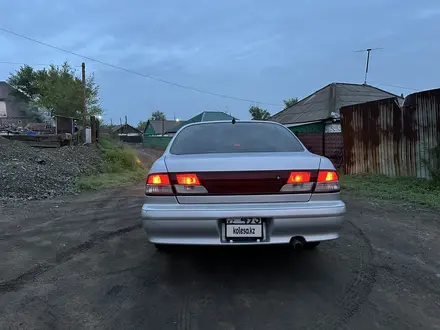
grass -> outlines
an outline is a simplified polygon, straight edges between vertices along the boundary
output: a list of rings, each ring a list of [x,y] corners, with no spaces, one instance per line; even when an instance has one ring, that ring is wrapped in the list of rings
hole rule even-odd
[[[95,175],[86,176],[79,179],[76,184],[80,190],[94,190],[114,187],[129,183],[140,181],[145,178],[148,171],[141,162],[138,157],[135,150],[121,145],[116,141],[109,138],[105,138],[100,141],[99,147],[104,159],[104,163],[103,172]]]
[[[425,179],[410,178],[406,177],[392,178],[384,175],[370,174],[358,174],[354,175],[343,175],[340,179],[341,187],[344,195],[351,195],[356,194],[386,200],[395,200],[408,202],[428,206],[436,209],[440,209],[440,185]]]

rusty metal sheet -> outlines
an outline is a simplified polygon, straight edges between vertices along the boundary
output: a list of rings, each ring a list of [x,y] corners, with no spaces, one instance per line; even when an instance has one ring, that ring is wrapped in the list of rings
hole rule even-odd
[[[429,178],[429,171],[426,163],[430,161],[431,149],[437,145],[440,138],[440,89],[436,89],[412,94],[407,97],[402,107],[400,107],[397,98],[392,98],[344,107],[340,109],[344,146],[345,173],[349,174],[362,173],[377,173],[392,176],[410,176],[424,178]]]

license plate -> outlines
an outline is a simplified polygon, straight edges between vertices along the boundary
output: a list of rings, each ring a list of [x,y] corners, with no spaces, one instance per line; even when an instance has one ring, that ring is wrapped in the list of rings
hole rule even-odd
[[[263,236],[263,224],[262,219],[258,218],[242,218],[238,219],[226,219],[226,238],[231,239],[247,238],[256,239],[261,239]]]

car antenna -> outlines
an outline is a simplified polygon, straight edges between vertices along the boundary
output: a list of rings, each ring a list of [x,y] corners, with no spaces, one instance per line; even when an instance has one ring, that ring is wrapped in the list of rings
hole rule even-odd
[[[232,124],[235,124],[236,122],[235,118],[232,119]]]

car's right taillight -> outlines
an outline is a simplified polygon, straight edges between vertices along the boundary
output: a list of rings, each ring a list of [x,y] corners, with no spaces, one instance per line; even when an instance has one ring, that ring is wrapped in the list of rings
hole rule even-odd
[[[154,174],[149,174],[148,177],[146,181],[145,194],[148,195],[154,195],[158,196],[162,195],[174,195],[170,179],[167,173],[152,173]]]
[[[320,170],[318,173],[316,185],[314,191],[314,192],[319,193],[325,193],[338,192],[340,191],[339,178],[337,172],[333,170]]]

